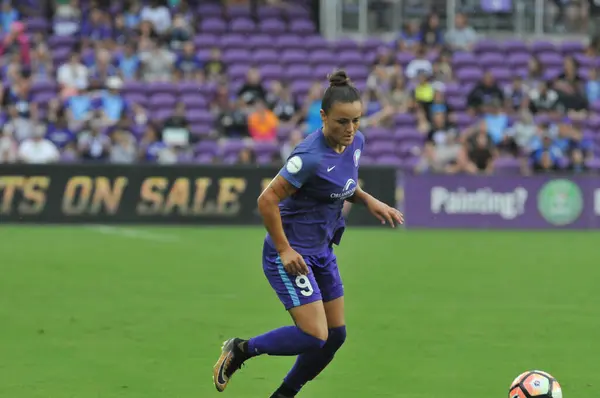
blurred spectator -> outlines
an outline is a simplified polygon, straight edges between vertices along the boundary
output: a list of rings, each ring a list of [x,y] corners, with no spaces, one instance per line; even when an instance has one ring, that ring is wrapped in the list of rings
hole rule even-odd
[[[269,91],[266,98],[269,107],[280,121],[285,123],[289,122],[293,124],[297,123],[299,118],[298,114],[299,106],[294,99],[292,95],[289,87],[287,84],[283,84],[279,81],[275,81],[271,83]]]
[[[87,90],[83,90],[67,98],[64,103],[64,107],[66,111],[69,127],[73,129],[77,129],[87,120],[91,118],[93,107],[92,99]]]
[[[432,11],[425,19],[421,27],[420,32],[420,38],[421,44],[425,45],[427,49],[434,49],[439,50],[444,43],[444,40],[442,28],[440,26],[440,22],[438,14]]]
[[[222,61],[221,56],[221,52],[219,48],[212,48],[210,53],[210,57],[204,65],[204,69],[205,75],[208,80],[217,80],[222,79],[227,71],[227,65]]]
[[[125,26],[129,29],[133,29],[137,28],[141,21],[141,16],[140,18],[141,10],[141,2],[138,0],[125,0],[124,3],[124,12],[123,14],[125,22]]]
[[[2,128],[0,136],[0,164],[5,163],[15,163],[18,158],[18,145],[17,141],[13,138],[13,130],[10,126],[5,124]]]
[[[479,131],[467,140],[466,149],[466,154],[467,158],[465,170],[467,173],[474,174],[484,173],[487,174],[492,174],[494,170],[494,162],[497,156],[497,152],[488,134],[484,131]]]
[[[135,139],[131,133],[122,129],[116,129],[112,134],[112,146],[110,150],[110,163],[129,164],[134,163],[136,159],[136,143]]]
[[[88,88],[89,84],[89,73],[88,69],[81,61],[81,56],[79,52],[73,51],[70,56],[68,62],[60,66],[57,71],[57,81],[62,87],[64,95],[70,95],[79,90],[84,90]]]
[[[90,11],[88,20],[84,22],[80,28],[80,33],[83,41],[101,41],[109,39],[112,37],[112,28],[107,15],[100,9],[95,8]]]
[[[262,80],[260,73],[256,67],[251,67],[248,71],[246,75],[246,79],[243,85],[238,92],[238,97],[243,100],[244,103],[249,104],[257,100],[266,100],[266,91],[263,85]]]
[[[532,151],[530,157],[530,161],[533,171],[537,173],[554,172],[560,170],[560,163],[562,156],[560,149],[555,146],[551,137],[546,133],[541,136],[541,143],[540,147]]]
[[[154,28],[158,34],[162,34],[166,33],[170,29],[171,25],[171,15],[169,9],[165,6],[160,4],[160,0],[149,0],[148,4],[144,6],[141,10],[140,17],[142,21],[148,21],[152,23]]]
[[[537,89],[539,84],[544,81],[545,81],[544,76],[544,68],[540,61],[536,56],[532,56],[529,61],[528,64],[527,76],[524,82],[525,86],[531,89]]]
[[[173,21],[173,27],[170,32],[170,45],[173,50],[178,50],[193,37],[193,29],[185,18],[182,14],[175,14]]]
[[[200,82],[204,81],[203,64],[199,57],[196,53],[194,43],[190,41],[183,43],[183,50],[176,60],[175,65],[179,80],[190,81],[194,80]]]
[[[553,90],[548,88],[547,84],[544,82],[540,82],[536,89],[531,90],[529,94],[530,102],[530,107],[533,113],[542,113],[553,112],[557,111],[558,107],[558,94]]]
[[[281,149],[281,159],[284,161],[288,159],[292,152],[295,148],[304,138],[302,131],[298,129],[291,130],[291,132],[288,139],[284,143]]]
[[[18,158],[20,162],[31,164],[44,164],[57,162],[60,158],[60,154],[58,148],[50,141],[44,138],[45,132],[45,126],[39,125],[33,129],[31,137],[24,140],[21,143],[18,150]]]
[[[445,41],[453,51],[471,51],[478,38],[476,31],[468,24],[467,14],[458,12],[455,17],[455,26],[454,30],[447,32],[445,37]]]
[[[252,165],[256,164],[256,155],[254,151],[250,148],[248,147],[244,147],[239,153],[237,163],[243,165]]]
[[[504,94],[490,71],[486,71],[481,81],[477,83],[473,89],[469,93],[467,97],[467,105],[472,113],[478,113],[482,111],[482,106],[494,100],[504,102]]]
[[[111,141],[109,137],[100,132],[100,126],[98,122],[87,122],[78,138],[78,150],[81,158],[86,161],[104,161],[108,159],[110,155]]]
[[[2,32],[5,34],[10,32],[12,24],[18,20],[19,14],[17,10],[12,6],[12,2],[8,0],[3,0],[0,9],[0,20]]]
[[[81,17],[80,5],[78,0],[73,0],[69,1],[61,0],[56,9],[53,20],[53,33],[58,36],[69,36],[77,34],[79,32]]]
[[[524,109],[519,113],[519,118],[513,126],[509,130],[506,134],[510,135],[515,142],[521,153],[526,153],[530,148],[533,141],[536,137],[538,129],[534,121],[533,116],[529,111]]]
[[[109,78],[118,76],[118,69],[113,65],[110,52],[103,48],[96,50],[95,62],[89,70],[90,86],[96,89],[103,87]]]
[[[0,44],[0,56],[5,57],[9,57],[13,54],[19,54],[19,61],[24,65],[30,65],[30,45],[28,37],[25,31],[25,26],[21,21],[11,23],[10,30],[8,33],[2,40]]]
[[[49,52],[47,45],[42,43],[37,45],[35,49],[31,54],[31,72],[33,80],[38,81],[47,81],[51,80],[54,75],[54,68],[52,58]]]
[[[427,76],[432,76],[432,66],[431,62],[427,59],[425,46],[419,45],[416,50],[415,54],[415,58],[408,64],[405,70],[405,74],[407,78],[412,79],[416,78],[418,74],[423,73]]]
[[[441,172],[452,173],[458,171],[457,161],[461,150],[461,146],[458,140],[458,133],[454,126],[450,125],[447,121],[446,115],[442,112],[438,112],[433,115],[433,121],[431,129],[427,136],[421,161],[417,167],[418,172],[432,171],[437,173]]]
[[[506,87],[504,94],[505,100],[505,109],[511,113],[516,112],[529,106],[529,95],[521,77],[517,75],[513,80],[511,85]]]
[[[169,81],[172,79],[175,56],[161,41],[157,42],[151,41],[149,45],[149,50],[143,51],[140,55],[140,59],[142,62],[142,78],[145,82],[152,83],[150,82]]]
[[[415,101],[427,115],[429,106],[432,102],[435,94],[435,90],[429,80],[426,72],[422,71],[417,74],[418,81],[416,86],[413,92],[413,97]]]
[[[588,80],[585,84],[585,91],[588,103],[592,103],[596,101],[600,100],[600,77],[598,74],[598,68],[591,68],[589,71]]]
[[[189,122],[186,116],[186,107],[184,102],[178,102],[172,115],[166,119],[163,125],[162,134],[163,142],[180,147],[187,147],[190,142]]]
[[[321,110],[321,103],[323,91],[320,83],[315,82],[311,87],[306,98],[303,109],[303,113],[305,117],[306,126],[305,131],[305,135],[311,134],[322,126],[322,121],[320,112]]]
[[[379,124],[381,117],[384,113],[387,106],[387,102],[381,91],[373,88],[368,88],[363,94],[363,104],[364,108],[363,113],[363,122],[366,126],[371,125],[375,125]]]
[[[68,126],[67,118],[63,108],[60,108],[57,113],[49,118],[46,133],[46,138],[55,144],[58,148],[62,150],[68,145],[76,141],[76,135]]]
[[[517,145],[513,138],[508,132],[509,122],[508,116],[504,111],[501,105],[501,102],[496,99],[492,99],[485,107],[485,113],[483,117],[486,127],[487,132],[493,144],[501,151],[515,156],[518,155],[518,150]]]
[[[421,38],[419,29],[419,23],[416,19],[403,24],[402,29],[396,41],[396,46],[397,50],[402,51],[413,51],[417,45],[421,43]]]
[[[248,122],[248,130],[251,137],[254,141],[275,141],[277,136],[277,128],[279,125],[279,121],[277,117],[266,105],[264,101],[260,100],[256,100],[254,104],[254,110],[249,114],[247,124]]]
[[[443,51],[440,55],[438,59],[433,63],[432,68],[432,78],[434,82],[442,83],[446,83],[454,81],[454,74],[452,69],[451,56],[447,51]]]
[[[119,69],[119,73],[121,77],[124,81],[129,81],[136,80],[140,78],[140,56],[136,53],[135,46],[131,43],[127,43],[124,47],[123,54],[118,58],[117,63]]]
[[[121,119],[122,115],[128,111],[129,107],[127,102],[120,93],[123,86],[123,83],[119,77],[113,76],[106,79],[106,86],[107,90],[102,91],[98,99],[97,104],[94,108],[99,109],[102,113],[102,120],[108,125],[112,125]]]

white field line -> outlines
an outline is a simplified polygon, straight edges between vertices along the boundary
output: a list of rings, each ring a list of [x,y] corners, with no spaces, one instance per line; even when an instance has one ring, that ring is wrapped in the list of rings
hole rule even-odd
[[[156,233],[142,230],[104,225],[89,225],[87,228],[93,231],[107,235],[118,236],[133,239],[151,241],[161,243],[167,243],[178,242],[181,240],[177,235]]]

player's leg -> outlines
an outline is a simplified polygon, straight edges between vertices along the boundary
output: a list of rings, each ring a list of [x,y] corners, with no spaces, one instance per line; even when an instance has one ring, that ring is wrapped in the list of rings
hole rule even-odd
[[[327,319],[328,333],[328,338],[324,346],[319,350],[315,350],[301,354],[292,369],[285,378],[282,384],[271,397],[294,397],[306,383],[314,379],[327,367],[346,340],[346,330],[343,286],[335,257],[332,251],[327,257],[324,268],[314,268],[316,280],[321,290],[324,303],[323,305]]]
[[[305,276],[294,276],[287,273],[281,263],[276,252],[270,247],[265,247],[263,254],[263,268],[269,282],[292,317],[296,325],[282,327],[247,340],[236,338],[228,340],[224,345],[221,355],[214,368],[213,379],[217,390],[223,391],[231,377],[247,359],[263,354],[279,356],[295,356],[313,350],[319,349],[326,343],[328,336],[327,319],[322,301],[322,296],[313,272]],[[308,266],[312,269],[309,259],[305,258]]]

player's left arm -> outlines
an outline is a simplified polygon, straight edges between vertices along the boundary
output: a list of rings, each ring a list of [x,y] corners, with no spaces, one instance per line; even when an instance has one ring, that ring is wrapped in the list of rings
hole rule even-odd
[[[394,227],[398,224],[403,224],[404,220],[403,214],[397,209],[382,202],[366,192],[358,185],[357,188],[353,196],[347,199],[352,203],[356,203],[363,204],[374,216],[380,220],[382,224],[388,224],[392,227]]]

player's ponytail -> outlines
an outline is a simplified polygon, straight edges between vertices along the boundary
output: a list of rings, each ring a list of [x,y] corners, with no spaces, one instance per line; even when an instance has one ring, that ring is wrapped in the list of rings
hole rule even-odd
[[[326,90],[322,99],[322,108],[326,115],[334,102],[349,103],[362,100],[360,93],[352,83],[350,78],[344,70],[339,70],[328,76],[329,86]]]

